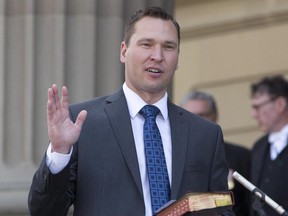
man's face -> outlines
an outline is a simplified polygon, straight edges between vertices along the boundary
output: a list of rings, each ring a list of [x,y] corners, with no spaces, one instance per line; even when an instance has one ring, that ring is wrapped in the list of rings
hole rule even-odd
[[[198,99],[192,99],[194,100],[190,100],[185,104],[182,107],[187,110],[193,113],[211,121],[216,122],[217,120],[217,116],[211,110],[207,101],[206,100]]]
[[[177,30],[171,21],[168,21],[157,18],[148,17],[144,17],[135,24],[135,31],[132,36],[128,45],[122,42],[121,47],[121,52],[120,54],[121,62],[125,64],[125,79],[127,86],[143,98],[148,95],[155,97],[161,98],[164,94],[173,77],[174,73],[177,68],[179,52],[179,44],[177,36]]]
[[[270,95],[266,94],[262,93],[264,94],[255,94],[252,99],[252,117],[256,119],[258,122],[259,126],[262,131],[267,133],[275,131],[278,131],[279,128],[277,128],[279,122],[281,117],[280,116],[279,110],[277,106],[277,99],[272,99]]]

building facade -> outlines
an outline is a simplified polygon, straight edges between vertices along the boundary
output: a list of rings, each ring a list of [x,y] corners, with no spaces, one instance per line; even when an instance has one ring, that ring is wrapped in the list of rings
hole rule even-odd
[[[288,75],[288,0],[282,0],[157,0],[36,0],[0,0],[0,174],[0,216],[28,215],[27,202],[28,190],[34,173],[47,148],[48,140],[46,121],[46,111],[47,89],[54,83],[68,86],[70,95],[70,103],[79,102],[97,96],[111,93],[122,85],[124,78],[123,67],[119,60],[120,45],[123,35],[124,22],[132,13],[138,9],[153,5],[159,5],[174,13],[181,26],[182,39],[179,66],[170,90],[171,100],[177,104],[190,89],[198,89],[210,92],[217,98],[220,112],[220,122],[226,139],[249,147],[260,134],[255,121],[250,118],[250,99],[249,90],[250,84],[265,75],[280,74]]]
[[[195,89],[206,91],[214,95],[218,103],[220,117],[219,121],[226,139],[233,142],[251,148],[255,140],[261,135],[257,123],[251,116],[250,91],[250,85],[264,76],[279,74],[288,75],[288,65],[287,61],[288,57],[288,1],[282,0],[216,0],[175,0],[175,14],[182,28],[182,36],[179,68],[176,74],[173,86],[173,98],[176,103],[179,103],[184,95],[190,90]]]

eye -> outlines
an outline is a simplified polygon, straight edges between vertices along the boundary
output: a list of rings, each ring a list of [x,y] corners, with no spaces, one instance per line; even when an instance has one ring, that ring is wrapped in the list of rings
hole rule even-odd
[[[165,48],[169,50],[174,50],[175,49],[174,46],[169,45],[168,44]]]
[[[147,48],[151,47],[151,43],[145,42],[141,43],[140,45]]]
[[[169,44],[171,43],[167,44],[164,45],[164,49],[169,50],[175,50],[176,46],[173,44]]]

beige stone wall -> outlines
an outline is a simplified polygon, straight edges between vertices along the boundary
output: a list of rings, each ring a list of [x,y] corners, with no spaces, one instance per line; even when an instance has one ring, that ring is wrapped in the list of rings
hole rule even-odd
[[[173,86],[173,98],[174,102],[179,103],[184,95],[191,89],[198,89],[207,91],[213,94],[218,102],[220,117],[219,122],[222,127],[226,141],[231,141],[250,148],[254,142],[262,133],[258,130],[256,121],[251,118],[250,91],[250,87],[251,83],[266,75],[279,74],[288,75],[288,1],[282,0],[200,0],[175,0],[175,15],[182,28],[182,34],[181,51],[178,71],[176,73]]]

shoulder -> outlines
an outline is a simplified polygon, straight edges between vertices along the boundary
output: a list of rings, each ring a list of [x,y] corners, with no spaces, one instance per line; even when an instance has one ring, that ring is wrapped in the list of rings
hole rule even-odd
[[[123,92],[122,89],[121,89],[116,92],[110,95],[101,96],[93,98],[89,100],[73,104],[70,105],[69,108],[71,112],[76,113],[81,111],[82,110],[92,111],[99,110],[103,109],[105,105],[115,101],[118,100],[125,100],[125,97]]]
[[[177,120],[178,121],[186,122],[189,126],[194,128],[206,130],[215,129],[219,130],[220,128],[221,127],[217,124],[211,121],[205,119],[188,111],[177,105],[170,102],[168,102],[168,107],[169,117],[172,124]]]

